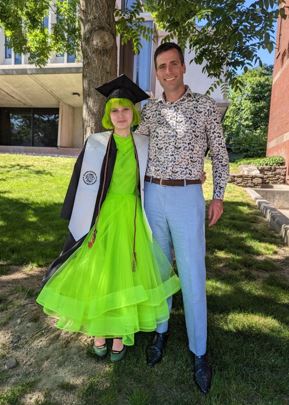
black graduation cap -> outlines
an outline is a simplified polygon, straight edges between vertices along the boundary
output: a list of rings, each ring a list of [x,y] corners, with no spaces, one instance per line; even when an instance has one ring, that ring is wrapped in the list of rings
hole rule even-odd
[[[126,98],[130,100],[135,104],[150,97],[150,96],[124,74],[123,74],[118,77],[96,88],[96,90],[107,98],[107,100],[114,98]]]

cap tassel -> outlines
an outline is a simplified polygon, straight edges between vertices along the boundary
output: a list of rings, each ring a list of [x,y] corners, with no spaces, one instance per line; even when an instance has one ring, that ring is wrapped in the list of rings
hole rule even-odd
[[[96,237],[96,229],[95,227],[91,238],[89,242],[88,243],[88,247],[91,248],[93,247]]]
[[[132,271],[134,272],[136,271],[137,261],[136,257],[136,253],[134,250],[133,255]]]
[[[137,190],[135,190],[135,200],[134,219],[134,227],[133,244],[133,248],[132,267],[132,271],[135,272],[136,270],[137,263],[136,252],[136,226],[137,208],[138,197],[137,194]],[[137,162],[136,175],[136,184],[138,183],[139,177],[138,160],[135,146],[134,144],[134,149],[136,161]]]

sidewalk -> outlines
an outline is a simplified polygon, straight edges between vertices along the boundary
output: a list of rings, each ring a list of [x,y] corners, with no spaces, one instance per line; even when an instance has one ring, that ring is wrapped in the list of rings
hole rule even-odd
[[[82,149],[80,148],[74,148],[52,147],[40,147],[18,146],[6,146],[0,145],[0,153],[15,154],[37,155],[52,156],[73,157],[77,157]]]

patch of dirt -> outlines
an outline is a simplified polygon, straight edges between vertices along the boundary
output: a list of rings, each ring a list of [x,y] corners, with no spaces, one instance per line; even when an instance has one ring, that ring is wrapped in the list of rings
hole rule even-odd
[[[285,247],[280,248],[277,254],[274,255],[274,259],[276,264],[279,266],[280,270],[278,273],[289,281],[289,250],[287,246],[283,246]]]
[[[248,272],[257,279],[264,280],[273,274],[280,278],[280,279],[284,278],[285,280],[289,281],[289,250],[288,246],[284,246],[279,248],[277,252],[272,255],[264,255],[254,256],[254,260],[262,263],[264,261],[270,261],[271,259],[273,265],[273,269],[265,271],[252,269],[246,271]],[[229,269],[230,271],[230,263],[228,263],[224,260],[218,269],[218,271],[226,275]],[[210,268],[206,271],[210,274]]]
[[[33,268],[23,268],[13,266],[0,277],[0,287],[1,291],[0,306],[0,404],[16,403],[16,399],[22,404],[70,404],[82,404],[79,393],[83,384],[105,368],[110,366],[101,362],[90,354],[92,339],[80,334],[71,334],[60,331],[54,327],[54,321],[43,314],[42,308],[35,301],[45,269]],[[16,367],[14,359],[17,363]],[[14,402],[12,398],[16,398]]]

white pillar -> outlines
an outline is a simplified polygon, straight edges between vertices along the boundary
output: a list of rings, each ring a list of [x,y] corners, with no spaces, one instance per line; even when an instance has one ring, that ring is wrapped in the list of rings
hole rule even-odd
[[[62,102],[60,102],[59,109],[59,115],[58,138],[58,146],[61,147],[72,147],[73,145],[73,125],[74,111],[73,107],[70,106]]]

